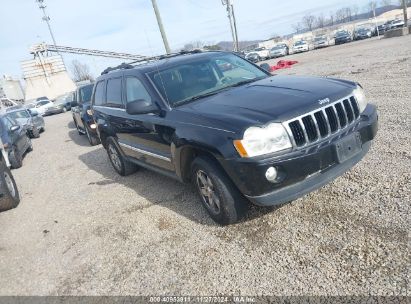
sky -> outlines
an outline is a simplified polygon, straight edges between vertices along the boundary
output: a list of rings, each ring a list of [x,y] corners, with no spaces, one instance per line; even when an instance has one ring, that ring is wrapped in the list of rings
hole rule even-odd
[[[150,0],[45,0],[46,8],[56,40],[57,45],[122,52],[145,55],[155,55],[165,53],[152,5]],[[303,16],[308,13],[329,15],[329,13],[341,7],[357,5],[361,12],[369,0],[234,0],[239,40],[264,40],[276,34],[282,35],[292,32],[292,25],[300,21]],[[202,41],[210,43],[216,43],[223,40],[231,41],[231,34],[226,11],[219,0],[157,0],[158,5],[171,49],[178,50],[191,41]],[[40,42],[53,43],[46,24],[42,19],[42,13],[35,0],[1,0],[0,21],[0,76],[5,74],[21,78],[20,61],[32,58],[28,50],[31,45]],[[96,77],[105,67],[116,65],[124,61],[122,60],[88,56],[63,54],[64,60],[70,71],[71,62],[75,59],[89,65],[91,71]]]

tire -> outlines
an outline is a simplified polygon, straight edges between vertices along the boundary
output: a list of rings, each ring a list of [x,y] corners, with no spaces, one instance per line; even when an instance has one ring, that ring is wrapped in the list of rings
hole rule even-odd
[[[62,112],[62,113],[66,113],[67,112],[67,108],[65,107],[63,107]]]
[[[202,156],[195,158],[192,164],[192,179],[202,200],[202,203],[212,219],[217,223],[221,225],[226,225],[236,223],[246,214],[249,204],[233,183],[227,176],[216,161],[208,157]]]
[[[27,152],[32,152],[33,150],[33,145],[31,139],[29,139],[29,147],[27,148]]]
[[[120,150],[116,141],[113,137],[109,137],[107,140],[107,151],[110,162],[117,173],[122,176],[126,176],[131,174],[137,171],[138,169],[137,165],[134,164],[126,160],[124,155],[123,154]]]
[[[0,211],[5,211],[17,207],[20,202],[20,198],[17,186],[12,174],[9,168],[5,165],[3,161],[1,161],[0,168]]]
[[[85,123],[85,128],[87,137],[90,144],[92,146],[98,145],[100,143],[99,139],[94,136],[90,133],[89,127]]]
[[[39,138],[40,136],[40,132],[38,128],[34,126],[32,131],[31,132],[31,137],[34,138]]]
[[[77,131],[79,135],[83,135],[83,134],[80,130],[77,123],[75,122],[77,121],[73,118],[75,126],[76,126]]]
[[[13,145],[12,149],[9,154],[9,159],[11,167],[11,168],[16,169],[22,167],[22,155],[16,151],[16,149]]]

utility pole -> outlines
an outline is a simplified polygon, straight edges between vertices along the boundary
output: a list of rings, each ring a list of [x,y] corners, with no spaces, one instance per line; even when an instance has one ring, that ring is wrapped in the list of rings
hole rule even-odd
[[[406,0],[402,0],[403,11],[404,17],[404,26],[407,27],[408,27],[408,23],[407,10],[407,2]]]
[[[223,6],[226,6],[227,14],[229,20],[231,32],[233,40],[233,47],[234,51],[239,51],[239,45],[237,29],[235,16],[234,13],[234,9],[233,0],[221,0]]]
[[[153,9],[154,9],[157,20],[158,25],[160,30],[164,45],[165,49],[167,54],[170,54],[171,52],[168,42],[163,26],[160,14],[158,9],[156,0],[151,0],[152,2]]]
[[[47,23],[50,34],[53,41],[54,46],[56,46],[56,41],[53,33],[51,27],[50,22],[50,18],[47,14],[45,9],[46,7],[45,3],[44,5],[44,0],[37,0],[35,1],[39,3],[38,4],[39,8],[42,10],[43,14],[42,20],[46,22]]]

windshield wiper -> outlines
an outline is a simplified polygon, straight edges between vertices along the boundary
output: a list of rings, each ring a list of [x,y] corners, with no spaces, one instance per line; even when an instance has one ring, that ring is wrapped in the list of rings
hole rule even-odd
[[[202,94],[192,97],[188,99],[182,100],[174,103],[174,106],[176,106],[191,102],[192,101],[200,99],[206,97],[214,95],[226,89],[228,87],[224,87],[214,91],[207,93]]]
[[[226,87],[226,88],[229,87],[235,87],[250,83],[266,78],[268,76],[261,76],[263,77],[258,77],[251,79],[244,80],[233,84]]]

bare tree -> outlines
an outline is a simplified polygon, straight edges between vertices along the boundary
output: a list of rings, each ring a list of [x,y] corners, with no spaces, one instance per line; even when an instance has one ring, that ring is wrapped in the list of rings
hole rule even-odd
[[[292,25],[293,30],[298,34],[298,33],[302,32],[303,28],[303,25],[299,22],[297,23]]]
[[[325,17],[322,13],[317,17],[316,22],[316,27],[319,28],[324,28],[325,26]]]
[[[313,15],[307,15],[302,18],[302,23],[305,27],[307,29],[310,31],[312,31],[314,24],[316,20],[316,17]]]
[[[74,77],[75,82],[87,80],[94,81],[94,78],[90,71],[89,66],[80,62],[77,60],[73,60],[71,63],[71,70]]]
[[[359,9],[358,5],[353,5],[351,8],[352,16],[353,14],[354,19],[358,19],[357,18],[358,15]]]
[[[370,11],[370,16],[373,16],[376,8],[377,6],[377,1],[370,1],[367,6],[368,8],[369,13]]]
[[[334,13],[332,12],[330,12],[329,21],[329,25],[332,26],[334,25]]]
[[[335,19],[336,23],[343,23],[345,20],[345,13],[344,9],[340,8],[342,9],[338,9],[335,14]]]
[[[382,0],[380,1],[381,5],[382,6],[388,6],[392,4],[392,0]]]

